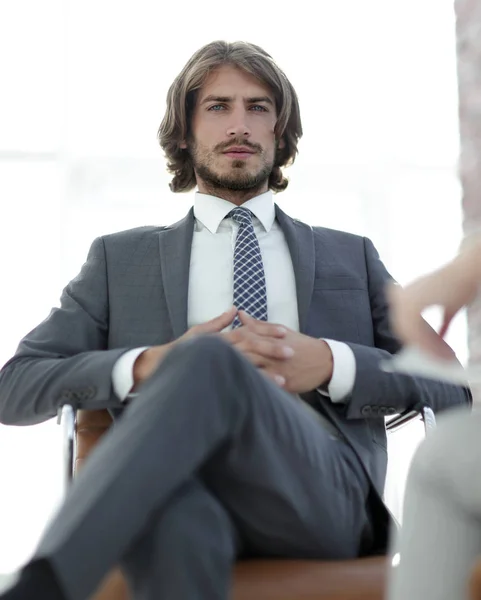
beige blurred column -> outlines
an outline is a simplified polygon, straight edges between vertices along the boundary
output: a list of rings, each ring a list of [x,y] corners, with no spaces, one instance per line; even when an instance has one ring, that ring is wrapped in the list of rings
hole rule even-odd
[[[463,191],[464,234],[468,235],[477,230],[481,231],[481,0],[455,0],[457,47],[457,67],[458,71],[460,138],[461,148],[459,164],[459,174]],[[468,340],[470,364],[481,367],[481,297],[468,311]],[[475,399],[479,402],[481,398],[481,385],[474,390]]]

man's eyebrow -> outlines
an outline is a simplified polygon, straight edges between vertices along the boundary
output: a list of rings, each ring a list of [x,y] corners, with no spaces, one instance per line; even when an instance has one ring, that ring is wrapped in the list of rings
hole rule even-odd
[[[272,99],[268,96],[257,96],[248,98],[247,99],[248,104],[261,103],[263,102],[268,104],[273,105],[273,103]]]
[[[230,96],[223,96],[209,95],[202,100],[201,104],[204,104],[212,102],[226,103],[233,102],[234,98]],[[259,103],[263,102],[268,104],[273,105],[273,102],[271,98],[267,96],[256,96],[254,97],[245,98],[245,101],[249,104]]]

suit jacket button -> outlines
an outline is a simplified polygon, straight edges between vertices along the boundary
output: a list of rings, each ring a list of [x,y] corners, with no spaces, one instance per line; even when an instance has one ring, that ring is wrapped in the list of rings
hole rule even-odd
[[[394,407],[387,407],[386,414],[388,415],[392,415],[396,414],[397,411],[396,410]]]
[[[381,416],[385,416],[387,413],[387,408],[383,406],[382,406],[378,408],[378,414]]]
[[[361,415],[365,417],[369,417],[371,414],[371,407],[368,405],[366,405],[362,407],[361,411]]]

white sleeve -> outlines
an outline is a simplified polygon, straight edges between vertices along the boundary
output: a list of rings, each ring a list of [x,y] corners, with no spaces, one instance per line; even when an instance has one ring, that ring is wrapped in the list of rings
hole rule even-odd
[[[354,386],[356,371],[356,363],[354,353],[348,345],[342,342],[328,339],[323,339],[330,347],[333,357],[333,371],[331,380],[326,389],[318,388],[317,391],[321,394],[330,398],[333,403],[345,403],[347,396],[351,393]]]
[[[119,399],[123,402],[134,395],[129,393],[134,385],[133,368],[136,360],[141,353],[145,351],[149,347],[142,347],[130,350],[124,353],[115,363],[112,372],[112,384],[115,392]]]

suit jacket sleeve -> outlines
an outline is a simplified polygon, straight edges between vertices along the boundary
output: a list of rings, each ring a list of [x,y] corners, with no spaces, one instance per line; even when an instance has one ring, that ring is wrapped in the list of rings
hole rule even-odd
[[[54,308],[46,319],[23,338],[15,354],[0,371],[0,422],[13,425],[29,425],[39,423],[55,416],[62,405],[70,404],[77,408],[97,409],[121,407],[122,403],[114,392],[111,377],[114,364],[127,349],[108,350],[109,305],[108,300],[108,282],[104,243],[100,237],[92,243],[87,259],[78,276],[71,281],[63,291],[59,308]]]
[[[440,382],[420,377],[401,374],[386,373],[379,368],[380,361],[399,351],[401,345],[390,329],[387,300],[385,293],[386,284],[392,280],[371,241],[365,238],[364,242],[366,267],[368,277],[369,293],[374,335],[374,348],[352,343],[348,344],[354,353],[356,360],[356,376],[352,393],[347,400],[346,409],[348,418],[378,417],[388,414],[400,413],[420,402],[429,406],[436,412],[458,405],[471,405],[471,392],[465,387]]]

